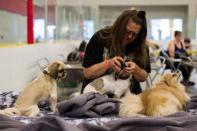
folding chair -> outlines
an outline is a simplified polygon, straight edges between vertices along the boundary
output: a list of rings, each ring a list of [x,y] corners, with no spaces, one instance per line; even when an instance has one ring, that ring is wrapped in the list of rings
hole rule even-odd
[[[155,79],[159,74],[162,75],[163,75],[165,71],[166,63],[165,65],[166,59],[164,57],[160,56],[158,56],[158,57],[154,65],[155,66],[151,66],[151,70],[154,71],[155,71],[155,73],[151,79],[151,77],[149,78],[152,86],[153,82]]]
[[[151,70],[156,72],[155,73],[152,77],[149,74],[149,78],[148,78],[150,82],[151,86],[153,83],[153,82],[160,73],[161,77],[164,73],[166,69],[170,69],[170,70],[175,72],[179,71],[179,68],[182,63],[182,59],[178,59],[170,58],[165,50],[161,50],[160,53],[160,54],[157,59],[155,63],[157,63],[153,66],[151,66]],[[159,63],[158,65],[156,64]],[[174,65],[177,64],[176,66]]]
[[[170,69],[171,71],[175,71],[179,70],[179,68],[182,62],[182,59],[178,59],[170,58],[165,50],[161,50],[160,55],[161,57],[162,55],[165,59],[166,69]],[[174,65],[177,64],[176,66]]]
[[[165,58],[161,56],[155,55],[153,56],[152,54],[152,58],[150,55],[151,67],[151,72],[154,72],[154,74],[150,73],[149,75],[148,73],[148,77],[146,81],[146,87],[148,88],[152,86],[153,84],[153,82],[155,79],[160,73],[162,76],[165,70]]]

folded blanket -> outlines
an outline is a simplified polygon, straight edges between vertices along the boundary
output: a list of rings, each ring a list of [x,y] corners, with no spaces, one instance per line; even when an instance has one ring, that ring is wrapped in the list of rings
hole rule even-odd
[[[96,93],[86,93],[84,94],[83,94],[70,100],[64,101],[61,102],[57,104],[57,111],[55,114],[62,116],[77,117],[97,117],[107,115],[117,114],[119,109],[119,101],[115,100],[116,99],[109,98],[105,95],[103,95]]]

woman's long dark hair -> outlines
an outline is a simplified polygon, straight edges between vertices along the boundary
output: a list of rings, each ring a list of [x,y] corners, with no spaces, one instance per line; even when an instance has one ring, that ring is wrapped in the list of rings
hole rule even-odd
[[[145,12],[144,11],[130,10],[126,10],[118,17],[112,26],[102,29],[100,36],[108,41],[108,45],[110,46],[110,51],[111,57],[116,56],[125,56],[126,51],[131,52],[131,50],[134,55],[134,58],[137,63],[142,67],[145,67],[146,58],[147,58],[146,44],[145,44],[147,33],[147,25],[146,21]],[[123,39],[125,38],[126,32],[126,27],[128,23],[130,20],[135,23],[141,25],[141,29],[139,33],[133,42],[127,45],[126,48],[123,45]]]

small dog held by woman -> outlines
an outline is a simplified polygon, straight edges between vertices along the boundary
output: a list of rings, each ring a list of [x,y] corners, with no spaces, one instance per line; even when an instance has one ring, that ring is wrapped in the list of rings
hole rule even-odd
[[[115,98],[121,98],[125,93],[129,91],[130,83],[131,78],[132,80],[132,76],[128,76],[124,77],[122,76],[123,72],[123,70],[126,66],[125,64],[126,58],[125,56],[123,63],[122,61],[121,64],[121,71],[119,73],[111,72],[111,74],[108,74],[100,77],[96,79],[87,85],[84,89],[83,93],[90,92],[97,92],[103,94],[110,94],[114,95]]]
[[[123,95],[129,90],[130,82],[130,78],[124,79],[126,80],[120,79],[115,80],[115,78],[114,74],[108,74],[96,79],[92,82],[87,85],[84,89],[83,93],[92,92],[97,92],[103,94],[107,93],[106,94],[110,93],[108,94],[113,94],[115,98],[119,98]]]
[[[40,114],[40,111],[37,104],[38,104],[39,101],[45,100],[49,100],[50,104],[50,109],[54,112],[56,108],[57,98],[57,87],[56,83],[57,79],[65,78],[65,66],[63,62],[59,61],[56,61],[48,65],[48,67],[44,70],[42,74],[40,75],[34,80],[27,85],[22,91],[18,97],[15,103],[13,108],[9,108],[2,110],[0,110],[0,114],[2,114],[10,116],[16,115],[23,116],[34,117]]]
[[[146,90],[140,94],[138,95],[131,94],[130,92],[120,99],[122,103],[120,105],[120,110],[119,115],[123,117],[127,117],[136,116],[139,114],[141,114],[149,116],[164,116],[172,114],[183,110],[186,103],[190,100],[190,96],[186,93],[185,88],[180,82],[180,74],[178,73],[168,73],[163,76],[159,82],[155,84],[156,85],[151,88]]]

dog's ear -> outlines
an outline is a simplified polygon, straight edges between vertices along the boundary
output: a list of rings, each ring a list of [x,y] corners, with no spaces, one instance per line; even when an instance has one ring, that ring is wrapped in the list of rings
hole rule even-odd
[[[60,64],[58,62],[55,62],[51,63],[48,67],[48,72],[53,78],[57,79],[58,77],[58,69]]]
[[[89,84],[92,86],[97,90],[101,90],[104,86],[104,82],[102,78],[98,78],[96,79],[92,82]]]

